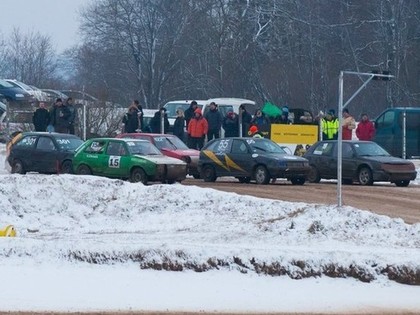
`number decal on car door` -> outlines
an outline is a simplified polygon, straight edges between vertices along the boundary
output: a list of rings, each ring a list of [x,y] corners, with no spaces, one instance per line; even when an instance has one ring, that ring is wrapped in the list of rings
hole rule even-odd
[[[120,158],[122,157],[118,156],[110,156],[109,158],[108,167],[113,168],[119,168],[120,166]]]

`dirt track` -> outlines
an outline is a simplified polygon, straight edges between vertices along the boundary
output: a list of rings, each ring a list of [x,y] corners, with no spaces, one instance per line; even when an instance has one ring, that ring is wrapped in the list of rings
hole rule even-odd
[[[359,209],[366,210],[396,218],[401,218],[407,223],[420,223],[420,186],[411,184],[407,187],[403,188],[390,184],[375,184],[372,186],[361,186],[357,184],[342,186],[342,201],[343,205],[352,206]],[[337,204],[337,186],[335,182],[328,181],[317,184],[306,183],[302,186],[294,186],[289,182],[281,180],[269,185],[242,184],[234,179],[226,177],[227,178],[218,178],[215,183],[207,183],[202,180],[187,179],[182,183],[186,185],[196,185],[202,187],[207,187],[230,192],[234,192],[243,195],[250,195],[258,197],[284,200],[285,201],[314,203],[329,204]]]

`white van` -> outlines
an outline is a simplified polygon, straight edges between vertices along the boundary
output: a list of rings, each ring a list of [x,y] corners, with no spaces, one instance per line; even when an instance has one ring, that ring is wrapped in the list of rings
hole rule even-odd
[[[172,133],[174,123],[177,116],[176,111],[179,107],[180,108],[185,112],[185,110],[189,108],[191,103],[194,100],[180,100],[176,101],[171,101],[166,103],[166,104],[162,107],[166,109],[166,113],[170,124],[170,130]],[[199,108],[203,109],[203,108],[207,101],[203,100],[196,100],[197,104]]]
[[[228,112],[233,110],[235,113],[239,114],[239,106],[244,105],[248,113],[254,116],[255,110],[256,112],[257,107],[255,102],[251,100],[239,98],[212,98],[205,101],[205,105],[202,109],[204,115],[209,111],[209,107],[210,103],[214,102],[218,107],[219,112],[220,112],[224,118]]]

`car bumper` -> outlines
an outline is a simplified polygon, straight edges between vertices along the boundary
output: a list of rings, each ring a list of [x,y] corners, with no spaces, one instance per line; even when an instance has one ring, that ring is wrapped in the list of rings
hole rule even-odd
[[[376,181],[387,181],[392,182],[404,180],[412,180],[416,179],[417,175],[416,171],[395,172],[388,172],[381,170],[373,172],[373,180]]]
[[[156,174],[154,180],[159,181],[181,181],[185,179],[186,178],[187,168],[186,164],[160,164],[162,165],[158,165]]]
[[[273,168],[269,169],[269,170],[271,177],[276,178],[288,178],[286,179],[295,178],[305,178],[309,175],[310,167],[299,167],[293,166],[291,167],[277,168]]]

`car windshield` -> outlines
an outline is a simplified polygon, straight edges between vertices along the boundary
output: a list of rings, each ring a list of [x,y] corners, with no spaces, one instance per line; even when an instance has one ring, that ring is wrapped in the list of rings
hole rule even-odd
[[[257,139],[251,138],[246,140],[251,147],[253,152],[257,153],[259,152],[272,153],[283,154],[287,154],[287,152],[282,149],[279,145],[272,141],[267,139]]]
[[[178,137],[170,136],[155,136],[154,139],[155,144],[159,149],[160,150],[164,149],[177,150],[188,150],[188,148],[185,144],[185,143],[181,141]]]
[[[190,107],[190,103],[168,103],[170,104],[165,104],[164,107],[166,109],[166,113],[169,119],[170,118],[176,118],[177,116],[176,111],[178,108],[183,110],[184,112]],[[202,108],[203,106],[200,104],[198,104],[198,108]]]
[[[364,143],[355,143],[354,146],[357,155],[360,156],[390,156],[390,155],[387,151],[377,144],[373,142],[368,142]]]
[[[162,155],[158,148],[151,143],[147,141],[127,141],[127,143],[129,150],[130,154],[135,155]]]
[[[8,82],[4,80],[0,79],[0,87],[7,88],[12,88],[15,86],[13,85]]]
[[[84,142],[80,139],[76,138],[67,138],[62,137],[64,138],[56,138],[56,141],[60,149],[64,151],[74,151]]]

